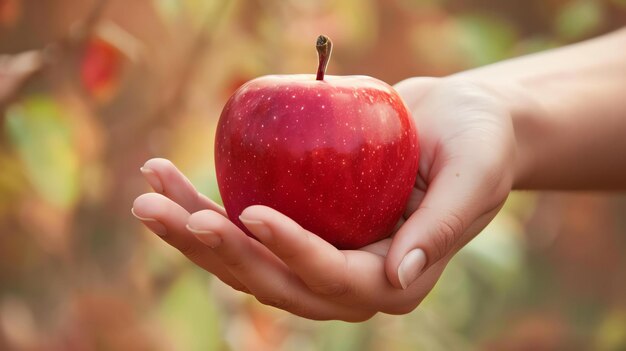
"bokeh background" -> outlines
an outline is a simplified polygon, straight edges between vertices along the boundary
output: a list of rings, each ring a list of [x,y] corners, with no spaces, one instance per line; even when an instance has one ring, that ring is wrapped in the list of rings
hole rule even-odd
[[[334,38],[335,48],[329,74],[367,74],[393,83],[410,76],[440,76],[511,57],[564,45],[605,33],[626,24],[626,0],[555,0],[348,0],[344,1],[254,0],[0,0],[0,350],[483,350],[626,350],[626,198],[623,194],[571,193],[514,193],[494,222],[453,260],[432,293],[417,310],[406,316],[379,315],[363,324],[307,321],[264,306],[244,294],[232,291],[144,229],[129,213],[134,197],[149,190],[138,170],[148,157],[170,157],[203,193],[218,199],[212,156],[214,128],[223,104],[234,89],[250,78],[271,73],[313,73],[316,68],[315,37],[322,32]]]

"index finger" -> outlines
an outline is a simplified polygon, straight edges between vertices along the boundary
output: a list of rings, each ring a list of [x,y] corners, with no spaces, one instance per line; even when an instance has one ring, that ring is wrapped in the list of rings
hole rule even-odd
[[[197,191],[193,185],[171,161],[161,158],[154,158],[147,161],[141,169],[143,175],[155,191],[164,195],[180,205],[186,210],[191,213],[207,209],[215,211],[226,217],[224,208]]]

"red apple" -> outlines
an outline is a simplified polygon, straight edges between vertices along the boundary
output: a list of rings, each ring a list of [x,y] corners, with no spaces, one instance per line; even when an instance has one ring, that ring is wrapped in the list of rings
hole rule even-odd
[[[238,217],[246,207],[259,204],[271,207],[290,217],[308,230],[318,235],[340,249],[355,249],[389,236],[400,218],[416,179],[419,154],[417,133],[410,114],[397,92],[388,84],[367,76],[323,76],[330,54],[331,42],[321,35],[318,41],[320,64],[317,75],[278,75],[261,77],[247,82],[236,91],[225,105],[217,127],[215,156],[218,186],[229,218],[251,236]]]

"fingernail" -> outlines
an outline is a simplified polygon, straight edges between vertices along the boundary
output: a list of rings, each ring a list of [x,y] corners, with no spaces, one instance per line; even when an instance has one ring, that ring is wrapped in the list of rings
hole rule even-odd
[[[146,167],[141,167],[140,170],[150,185],[156,192],[161,193],[163,192],[163,187],[160,179],[154,170],[151,169]]]
[[[141,221],[152,231],[159,236],[164,237],[167,233],[167,231],[165,226],[161,223],[155,219],[151,218],[143,217],[140,216],[135,213],[134,208],[131,208],[131,211],[132,215]]]
[[[398,270],[398,274],[401,286],[404,290],[410,285],[417,279],[420,274],[426,263],[426,257],[424,251],[420,249],[414,249],[405,256],[399,266]]]
[[[260,240],[263,242],[266,242],[271,239],[272,234],[270,229],[264,222],[257,220],[248,219],[242,216],[239,216],[240,221]]]
[[[187,223],[186,228],[191,232],[202,242],[212,248],[216,248],[221,244],[222,240],[219,235],[212,231],[204,229],[198,229],[190,227]]]

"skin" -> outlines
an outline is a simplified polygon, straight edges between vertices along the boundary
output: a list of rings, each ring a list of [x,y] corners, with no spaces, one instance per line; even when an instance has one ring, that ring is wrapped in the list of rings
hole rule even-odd
[[[339,250],[305,230],[292,220],[268,207],[252,205],[243,211],[241,219],[260,242],[250,238],[226,218],[222,208],[196,191],[188,180],[166,159],[151,159],[144,166],[141,171],[156,192],[140,195],[133,204],[133,212],[147,226],[197,264],[237,290],[252,294],[261,302],[310,319],[336,319],[355,322],[366,320],[378,312],[402,314],[412,311],[433,287],[451,257],[482,230],[495,216],[512,189],[587,189],[626,190],[626,105],[622,94],[626,89],[626,51],[626,29],[611,34],[564,48],[504,62],[444,78],[411,78],[394,86],[411,110],[420,134],[421,155],[419,173],[401,224],[393,236],[357,250]],[[404,290],[400,283],[397,270],[405,255],[417,247],[426,253],[426,265]]]

